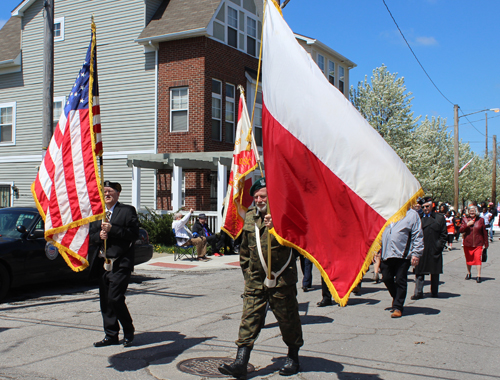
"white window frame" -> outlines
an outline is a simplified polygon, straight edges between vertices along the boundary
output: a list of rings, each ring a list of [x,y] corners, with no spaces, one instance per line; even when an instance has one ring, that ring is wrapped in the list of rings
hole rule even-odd
[[[62,108],[63,112],[66,105],[66,96],[60,96],[58,97],[54,97],[53,101],[55,105],[56,102],[61,102],[62,106]],[[55,114],[53,115],[54,121],[54,130],[59,120],[61,115],[57,115]]]
[[[325,57],[322,55],[318,53],[317,54],[317,64],[320,69],[324,74],[325,72]]]
[[[170,88],[170,113],[169,117],[170,121],[170,132],[173,133],[184,133],[189,131],[189,88],[188,86],[185,86],[181,87],[174,87]],[[187,92],[187,108],[183,109],[173,109],[173,101],[174,99],[173,95],[173,91],[181,90],[186,88]],[[173,131],[172,126],[173,128],[173,113],[178,112],[180,111],[187,111],[186,129],[185,130]]]
[[[254,130],[253,132],[255,138],[257,129],[260,129],[260,135],[262,139],[263,140],[262,131],[262,118],[263,100],[262,89],[259,85],[259,87],[257,90],[259,94],[260,92],[260,98],[262,99],[262,103],[257,102],[256,100],[255,106],[254,121],[253,119],[254,124],[253,126]],[[261,120],[261,124],[259,125],[256,124],[257,120],[256,116],[257,112],[257,110],[260,110]],[[260,146],[256,137],[256,144],[259,148],[263,146],[263,141],[262,141],[260,142]]]
[[[346,69],[343,66],[339,65],[338,66],[338,81],[339,85],[338,86],[339,90],[343,93],[345,93],[346,88],[345,83],[345,73]],[[342,83],[342,86],[339,84]]]
[[[11,102],[7,103],[0,103],[0,108],[12,108],[12,141],[5,142],[1,141],[0,142],[0,146],[12,146],[16,144],[16,102]],[[1,130],[1,125],[0,128]]]
[[[246,50],[247,54],[251,55],[248,51],[249,49],[248,39],[253,39],[255,43],[255,55],[251,56],[258,56],[258,46],[257,42],[258,28],[258,23],[256,19],[252,17],[248,16],[246,16],[246,39],[245,44],[246,42],[246,47],[245,52]],[[255,24],[255,34],[253,35],[250,34],[250,24],[249,20],[253,21]]]
[[[54,37],[54,41],[64,41],[65,37],[65,19],[64,17],[54,18],[54,27],[56,24],[60,24],[60,35],[56,37],[55,35]],[[55,34],[55,29],[54,32]]]
[[[14,205],[14,186],[15,186],[14,182],[0,182],[0,186],[9,186],[9,191],[10,205],[7,207],[13,207]]]
[[[211,120],[218,120],[219,122],[219,139],[215,139],[213,136],[213,125],[211,122],[211,136],[212,140],[217,141],[222,141],[222,112],[223,110],[222,103],[223,82],[220,80],[212,78],[212,84],[215,80],[215,82],[219,82],[220,86],[220,94],[214,93],[212,90],[212,95]],[[220,117],[218,118],[214,117],[213,106],[213,100],[214,98],[219,100],[220,108]]]
[[[226,95],[225,102],[226,100],[225,109],[225,125],[226,127],[225,142],[234,143],[235,137],[235,132],[237,120],[236,116],[237,116],[236,104],[235,99],[236,101],[236,86],[232,84],[228,83],[225,84],[226,90]],[[227,141],[227,125],[229,124],[231,123],[233,124],[233,128],[232,135],[233,137],[231,141]],[[232,103],[233,105],[233,119],[232,121],[227,119],[228,111],[228,103]],[[227,89],[228,85],[233,87],[233,97],[229,97],[227,93],[228,93]]]
[[[327,74],[328,80],[331,84],[335,86],[335,65],[336,65],[334,61],[328,60],[328,70]],[[333,65],[333,75],[331,74],[332,70],[331,69],[331,65]],[[332,77],[333,81],[331,79]]]
[[[226,42],[228,45],[237,49],[240,48],[238,43],[239,39],[239,13],[238,9],[235,9],[235,7],[227,5],[226,14],[226,19],[227,35]],[[229,28],[230,28],[235,31],[236,35],[236,46],[229,45]],[[236,12],[236,26],[232,25],[231,26],[229,22],[230,16],[230,10]]]

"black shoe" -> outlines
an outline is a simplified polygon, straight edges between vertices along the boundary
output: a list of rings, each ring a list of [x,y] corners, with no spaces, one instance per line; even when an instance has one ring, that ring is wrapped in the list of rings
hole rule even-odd
[[[105,337],[103,340],[96,342],[93,343],[94,347],[101,347],[113,345],[118,345],[119,343],[119,342],[118,338],[115,338]]]
[[[417,300],[425,298],[423,296],[423,294],[417,294],[419,295],[414,295],[410,297],[412,301],[413,300]]]
[[[329,306],[333,304],[332,300],[327,298],[322,299],[319,303],[318,301],[317,305],[318,307],[322,307]]]
[[[471,278],[471,274],[467,274],[465,278],[465,280],[470,280]]]
[[[307,292],[313,290],[315,289],[310,286],[303,286],[302,289],[304,292]]]
[[[481,277],[477,277],[476,280],[477,283],[481,283],[482,282]]]
[[[134,336],[132,333],[132,335],[125,337],[124,336],[123,342],[123,346],[126,347],[130,347],[132,344],[134,340]]]
[[[431,297],[434,298],[438,298],[438,294],[437,293],[435,294],[431,294]]]
[[[221,364],[218,368],[219,372],[223,374],[232,376],[237,379],[242,380],[247,379],[247,365],[249,360],[251,349],[250,347],[238,347],[236,358],[234,362],[230,364]]]
[[[297,348],[293,348],[289,347],[288,354],[285,363],[281,369],[279,370],[279,374],[282,376],[291,376],[298,373],[300,368],[298,355],[299,349]]]

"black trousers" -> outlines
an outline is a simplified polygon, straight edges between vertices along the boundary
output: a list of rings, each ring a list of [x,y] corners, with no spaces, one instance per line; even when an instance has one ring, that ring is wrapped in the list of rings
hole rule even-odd
[[[312,286],[312,272],[313,264],[310,260],[305,257],[301,255],[300,256],[300,263],[303,276],[302,286],[305,287],[311,288]]]
[[[322,276],[321,280],[322,292],[322,299],[325,300],[332,300],[332,296],[330,291]]]
[[[382,272],[383,281],[393,299],[392,307],[396,309],[403,311],[404,304],[407,293],[407,280],[408,270],[411,264],[410,259],[394,258],[390,258],[382,262],[380,267]]]
[[[425,274],[417,274],[416,277],[415,290],[414,294],[417,296],[423,295],[423,290],[425,278]],[[430,275],[431,283],[431,294],[434,296],[438,296],[439,280],[440,275],[438,274],[432,274]]]
[[[113,268],[112,272],[103,270],[100,280],[99,288],[101,312],[103,319],[104,330],[107,337],[117,339],[120,328],[119,323],[122,325],[124,336],[129,338],[134,332],[134,328],[131,316],[125,302],[125,293],[127,289],[131,275],[131,270],[127,268]]]

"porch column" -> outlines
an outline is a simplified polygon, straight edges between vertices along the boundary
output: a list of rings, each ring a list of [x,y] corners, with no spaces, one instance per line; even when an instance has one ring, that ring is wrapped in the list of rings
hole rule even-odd
[[[172,210],[175,212],[179,210],[182,206],[182,167],[174,165],[173,164],[172,179]]]
[[[227,166],[221,164],[219,160],[217,168],[218,169],[217,176],[217,216],[216,231],[219,231],[222,226],[222,211],[224,199],[226,195],[228,182],[227,175]]]
[[[136,209],[138,212],[140,209],[141,187],[141,168],[133,165],[132,170],[132,204]]]

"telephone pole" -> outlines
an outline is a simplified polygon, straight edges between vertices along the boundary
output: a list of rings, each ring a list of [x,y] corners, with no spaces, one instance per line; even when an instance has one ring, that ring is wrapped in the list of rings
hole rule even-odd
[[[459,130],[458,126],[459,121],[458,112],[459,106],[454,104],[454,208],[455,212],[458,212],[459,192],[459,180],[458,182],[459,174]]]
[[[495,208],[497,204],[496,201],[496,178],[497,158],[497,146],[496,135],[493,135],[493,158],[492,179],[492,200],[491,200],[494,204]]]
[[[44,156],[48,147],[53,134],[53,103],[54,81],[54,0],[44,0],[44,68],[43,91],[43,103],[42,136],[42,156]]]

